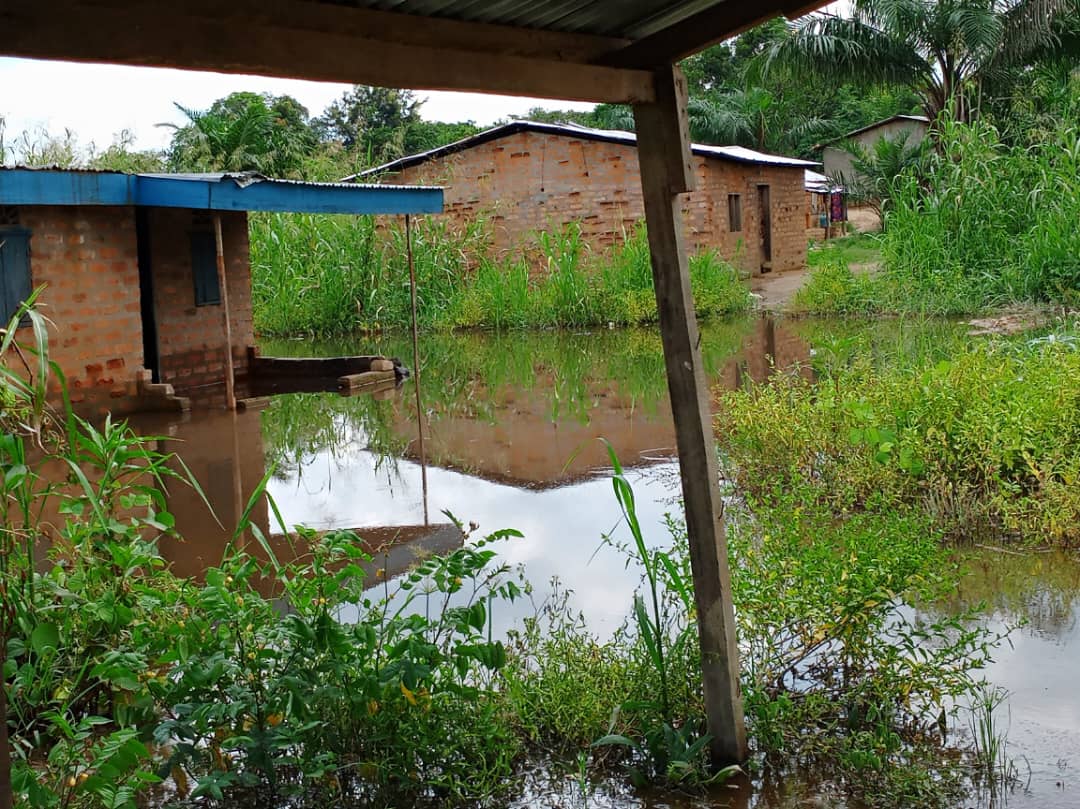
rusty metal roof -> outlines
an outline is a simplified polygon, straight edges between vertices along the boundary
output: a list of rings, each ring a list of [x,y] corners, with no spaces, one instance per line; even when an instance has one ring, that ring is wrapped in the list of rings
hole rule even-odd
[[[148,3],[143,0],[4,0],[0,5],[0,55],[158,66],[436,90],[460,90],[573,100],[644,104],[656,101],[655,71],[780,13],[796,17],[826,0],[408,0],[231,0],[187,0],[177,3]]]
[[[344,178],[342,183],[398,171],[438,158],[475,147],[494,140],[522,132],[534,132],[583,140],[625,144],[636,147],[636,134],[628,131],[595,129],[574,124],[557,124],[524,120],[516,120],[484,131],[441,147],[401,158]],[[721,146],[702,144],[691,144],[692,152],[698,155],[740,163],[797,168],[806,168],[820,166],[817,162],[762,152],[739,146]]]
[[[347,1],[334,4],[461,21],[497,24],[541,30],[598,35],[636,40],[673,25],[708,7],[718,5],[717,0],[683,0],[676,2],[661,0],[513,0],[355,0]]]

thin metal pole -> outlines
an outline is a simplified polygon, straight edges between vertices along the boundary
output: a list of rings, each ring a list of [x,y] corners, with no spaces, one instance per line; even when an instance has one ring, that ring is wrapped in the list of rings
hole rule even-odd
[[[422,407],[420,361],[418,341],[417,288],[411,238],[411,217],[406,213],[405,218],[407,259],[410,277],[412,330],[413,367],[418,436],[418,446],[421,466],[424,524],[429,525],[428,500],[428,491],[425,449],[423,431],[423,411]]]
[[[225,353],[226,387],[226,407],[230,410],[235,411],[236,407],[234,384],[234,368],[232,352],[231,325],[231,316],[229,307],[223,247],[222,225],[220,214],[214,214],[217,272],[221,299],[223,311],[226,349]]]

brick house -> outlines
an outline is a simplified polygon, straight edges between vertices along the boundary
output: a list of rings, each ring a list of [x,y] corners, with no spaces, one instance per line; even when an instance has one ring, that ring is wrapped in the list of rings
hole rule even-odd
[[[431,151],[402,158],[346,179],[375,179],[386,182],[443,185],[446,196],[445,215],[456,225],[482,215],[490,221],[494,248],[503,252],[529,246],[533,233],[579,222],[584,236],[595,249],[612,245],[644,218],[636,141],[634,133],[516,120]],[[807,245],[804,170],[819,164],[733,146],[694,145],[692,149],[698,188],[684,197],[685,239],[692,252],[712,248],[750,273],[798,269],[805,265]]]
[[[0,320],[5,326],[32,290],[39,289],[38,307],[50,321],[50,355],[65,374],[73,403],[85,412],[126,413],[160,404],[161,382],[172,386],[179,395],[222,384],[227,376],[225,314],[229,317],[234,375],[245,376],[253,334],[247,211],[283,211],[356,214],[436,212],[441,209],[441,190],[307,183],[267,179],[257,175],[129,175],[112,172],[0,168]],[[215,220],[220,221],[225,289],[219,285]]]

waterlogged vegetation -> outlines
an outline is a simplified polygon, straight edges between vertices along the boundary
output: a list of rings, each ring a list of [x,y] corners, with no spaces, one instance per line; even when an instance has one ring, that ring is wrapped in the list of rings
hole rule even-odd
[[[511,531],[475,532],[458,549],[390,582],[374,577],[354,533],[297,531],[286,563],[253,520],[257,491],[221,559],[196,582],[173,574],[157,548],[176,533],[160,486],[198,486],[152,441],[112,423],[97,428],[64,415],[50,422],[34,391],[42,389],[49,366],[32,362],[32,385],[7,374],[4,457],[5,535],[4,580],[12,607],[4,672],[16,795],[35,806],[132,806],[135,800],[230,806],[293,803],[470,805],[513,801],[537,766],[571,775],[579,799],[621,780],[724,799],[736,774],[708,768],[688,551],[677,511],[661,533],[639,521],[631,477],[613,460],[614,499],[625,518],[607,539],[642,576],[640,594],[626,601],[626,622],[612,633],[598,632],[559,584],[509,636],[492,630],[500,613],[527,604],[533,588],[497,554],[508,543],[528,542]],[[945,538],[950,526],[900,493],[889,508],[833,499],[817,473],[787,477],[776,491],[743,486],[752,441],[758,424],[775,428],[765,386],[728,394],[721,433],[734,435],[725,455],[742,496],[729,509],[729,539],[743,662],[743,687],[754,755],[744,769],[759,783],[811,766],[827,792],[857,796],[877,806],[951,806],[981,770],[977,748],[944,730],[966,727],[972,714],[964,707],[984,693],[980,679],[1004,628],[980,628],[971,599],[932,607],[955,592],[960,575]],[[548,363],[573,370],[550,399],[568,407],[559,418],[586,418],[590,393],[569,381],[610,376],[646,406],[662,398],[664,378],[650,334],[605,332],[603,349],[574,361],[542,340],[516,352],[497,340],[485,353],[480,335],[457,335],[441,357],[464,387],[452,394],[433,392],[432,411],[462,412],[482,375],[511,388]],[[353,427],[387,436],[387,453],[397,453],[388,403],[327,397],[324,416],[309,420],[312,401],[282,398],[263,413],[264,433],[283,469],[321,447],[342,447]],[[819,386],[773,375],[781,399],[829,400],[837,386],[867,371],[856,357],[867,354],[880,375],[897,364],[886,348],[900,345],[912,365],[934,369],[943,352],[964,370],[971,361],[953,340],[907,337],[883,326],[869,337],[839,336],[818,353]],[[993,389],[991,370],[1013,355],[1037,379],[1076,354],[1060,339],[989,346],[979,385]],[[843,465],[888,476],[892,459],[879,441],[864,458],[858,441]],[[715,371],[734,351],[749,327],[736,325],[705,341]],[[1000,390],[980,417],[1004,425],[1012,397]],[[1040,389],[1015,404],[1027,412],[1047,391]],[[806,431],[795,417],[787,429],[797,445]],[[58,463],[72,471],[64,483],[49,471]],[[959,462],[940,473],[961,477]],[[953,414],[972,408],[962,396]]]
[[[459,233],[435,217],[416,220],[411,237],[418,291],[418,321],[424,329],[447,330],[457,328],[520,329],[557,326],[630,325],[656,321],[657,314],[647,240],[643,227],[626,234],[625,240],[606,251],[591,250],[576,222],[560,230],[537,233],[534,247],[499,256],[491,248],[487,222],[481,218]],[[405,330],[412,318],[405,229],[401,222],[378,223],[370,218],[275,214],[253,217],[251,229],[254,316],[257,331],[266,335],[336,335],[358,331]],[[706,318],[749,310],[750,296],[734,267],[710,250],[691,257],[691,280],[699,315]]]
[[[827,376],[813,385],[798,375],[782,375],[770,385],[726,395],[722,417],[731,428],[719,436],[733,481],[748,495],[767,502],[793,487],[839,514],[913,509],[948,534],[1076,545],[1080,520],[1077,480],[1080,473],[1080,424],[1076,405],[1080,397],[1080,352],[1074,328],[1057,333],[972,343],[948,359],[881,368],[859,353],[850,341],[819,353],[816,366]]]

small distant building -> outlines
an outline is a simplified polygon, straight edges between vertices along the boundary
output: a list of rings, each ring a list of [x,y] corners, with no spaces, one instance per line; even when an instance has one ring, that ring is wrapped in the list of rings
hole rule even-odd
[[[900,114],[855,130],[822,145],[822,164],[824,173],[833,178],[854,178],[852,155],[840,145],[845,142],[852,142],[860,145],[869,150],[881,137],[894,138],[903,133],[908,133],[907,143],[913,146],[924,140],[929,130],[929,118],[921,115],[910,115]]]
[[[491,223],[495,249],[505,251],[526,248],[537,231],[559,229],[572,222],[579,222],[583,235],[594,248],[605,248],[619,241],[644,218],[636,139],[631,132],[592,129],[575,125],[514,121],[430,151],[402,158],[347,179],[377,179],[385,182],[441,185],[446,191],[446,216],[457,226],[483,216]],[[818,166],[813,162],[759,152],[741,147],[694,144],[691,149],[698,188],[684,197],[685,239],[690,251],[714,249],[749,273],[796,269],[805,266],[806,248],[804,169]]]
[[[73,403],[85,412],[123,413],[163,406],[164,382],[180,395],[225,382],[226,375],[226,297],[235,377],[244,377],[254,341],[247,211],[365,214],[432,213],[442,210],[442,190],[346,184],[320,184],[268,179],[256,174],[218,174],[130,175],[112,172],[0,168],[0,317],[3,327],[33,290],[44,287],[37,302],[50,321],[50,356],[65,374]],[[220,219],[226,288],[219,285],[214,219]]]
[[[844,225],[847,221],[847,205],[846,190],[843,185],[822,173],[807,168],[804,173],[804,184],[807,200],[806,216],[807,238],[813,241],[820,241],[843,234]]]

